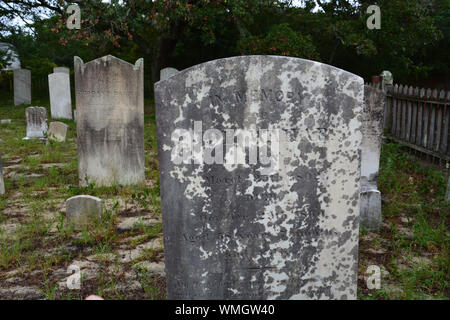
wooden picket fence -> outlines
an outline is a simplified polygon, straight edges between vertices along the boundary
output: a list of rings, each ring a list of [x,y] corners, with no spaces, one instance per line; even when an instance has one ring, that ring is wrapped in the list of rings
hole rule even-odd
[[[450,161],[449,134],[450,112],[450,92],[427,89],[401,85],[397,85],[385,87],[386,94],[385,131],[390,134],[390,138],[426,155],[439,159],[439,163],[445,163]]]

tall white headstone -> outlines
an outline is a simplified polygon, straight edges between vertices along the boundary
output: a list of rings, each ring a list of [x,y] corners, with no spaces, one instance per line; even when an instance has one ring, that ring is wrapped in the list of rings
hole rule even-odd
[[[50,97],[51,115],[52,119],[72,119],[72,108],[71,97],[70,82],[70,78],[69,74],[62,72],[56,72],[48,75]]]
[[[384,92],[374,87],[365,85],[365,100],[363,116],[363,138],[361,148],[361,158],[362,156],[361,169],[361,227],[367,229],[377,229],[381,227],[382,220],[381,211],[381,194],[377,186],[377,182],[382,141],[383,131],[383,123],[385,103],[385,96]]]

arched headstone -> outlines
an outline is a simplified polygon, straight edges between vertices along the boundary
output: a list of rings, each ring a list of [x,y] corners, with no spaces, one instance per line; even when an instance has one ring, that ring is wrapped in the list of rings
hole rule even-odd
[[[189,68],[155,84],[155,95],[167,288],[169,299],[355,299],[357,291],[360,173],[361,116],[363,101],[363,79],[351,73],[321,63],[295,58],[271,56],[243,56],[212,61]]]
[[[143,79],[143,59],[139,59],[134,65],[109,55],[104,57],[85,63],[78,57],[74,58],[76,102],[78,159],[79,163],[79,176],[81,185],[85,185],[87,181],[95,183],[97,186],[126,185],[141,183],[145,181],[144,170],[144,130]]]

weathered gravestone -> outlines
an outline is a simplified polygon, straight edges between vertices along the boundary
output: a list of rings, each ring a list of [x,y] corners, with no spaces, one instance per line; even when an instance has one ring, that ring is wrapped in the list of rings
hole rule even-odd
[[[180,71],[174,68],[169,67],[160,70],[160,80],[165,80],[175,74],[179,72]]]
[[[70,75],[70,69],[66,67],[54,67],[53,70],[54,73],[65,73]]]
[[[26,69],[17,69],[13,71],[14,75],[14,105],[27,104],[31,104],[31,71]]]
[[[33,138],[45,138],[48,130],[47,119],[48,119],[47,114],[47,110],[43,107],[27,107],[26,110],[26,119],[27,123],[25,140]]]
[[[143,59],[139,59],[134,65],[109,55],[84,64],[78,56],[74,58],[77,120],[77,138],[79,162],[79,178],[82,185],[86,184],[86,179],[100,186],[108,186],[116,184],[127,185],[139,183],[144,181],[144,118],[143,95]]]
[[[377,187],[377,180],[379,168],[379,164],[382,141],[383,129],[383,124],[385,101],[385,94],[380,90],[367,84],[364,88],[365,92],[365,100],[363,112],[363,128],[362,126],[363,137],[361,147],[361,195],[360,224],[362,228],[369,229],[377,229],[381,227],[382,220],[381,213],[381,194]]]
[[[212,61],[192,67],[155,84],[155,94],[167,287],[168,299],[356,299],[359,217],[361,118],[363,99],[363,78],[324,64],[296,58],[269,56],[245,56]]]
[[[60,142],[65,142],[66,138],[68,127],[65,123],[59,122],[51,122],[49,126],[48,133],[48,139]]]
[[[0,194],[5,194],[5,188],[3,174],[2,162],[1,157],[1,152],[0,154]]]
[[[70,78],[69,74],[61,72],[56,72],[48,75],[49,88],[51,111],[51,117],[54,119],[72,119],[72,108],[70,86]]]
[[[66,221],[70,224],[77,226],[82,226],[88,224],[90,219],[100,218],[102,213],[103,204],[101,199],[93,196],[85,195],[79,195],[70,198],[66,200]]]

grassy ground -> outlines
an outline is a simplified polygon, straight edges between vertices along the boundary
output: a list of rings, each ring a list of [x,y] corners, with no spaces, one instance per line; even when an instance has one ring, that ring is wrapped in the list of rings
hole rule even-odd
[[[165,299],[165,286],[158,173],[154,114],[151,102],[146,101],[145,130],[146,184],[124,188],[99,188],[93,185],[83,188],[78,187],[76,140],[76,124],[67,120],[69,127],[67,142],[46,144],[21,140],[25,135],[25,107],[0,106],[0,119],[12,119],[12,124],[0,124],[0,142],[7,193],[0,197],[0,299],[81,299],[92,293],[114,299]],[[379,182],[384,197],[383,210],[383,228],[378,232],[361,232],[358,293],[360,299],[449,299],[449,205],[443,201],[446,183],[443,172],[410,159],[396,144],[386,144],[383,149]],[[64,224],[65,199],[78,194],[88,194],[100,197],[105,201],[106,208],[101,221],[93,221],[91,228],[77,231]],[[367,290],[365,275],[368,265],[379,265],[383,274],[380,290]],[[75,264],[81,268],[81,290],[68,290],[66,283],[69,276],[68,267]],[[34,105],[49,106],[47,101],[35,101]]]

